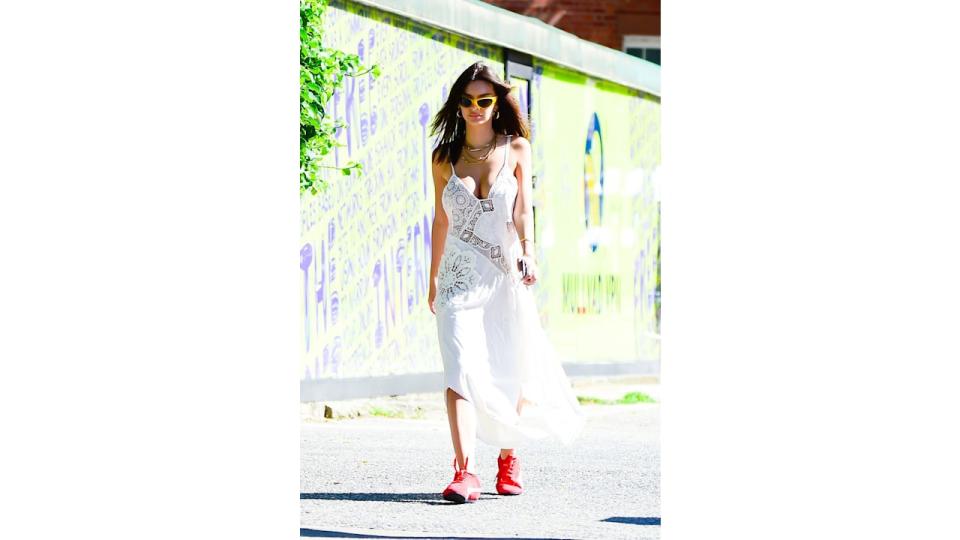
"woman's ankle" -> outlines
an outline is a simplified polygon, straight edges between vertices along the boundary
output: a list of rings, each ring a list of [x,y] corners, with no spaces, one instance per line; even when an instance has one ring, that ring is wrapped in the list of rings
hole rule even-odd
[[[465,456],[464,462],[466,466],[462,465],[460,461],[458,460],[455,461],[458,470],[465,470],[472,473],[476,472],[475,464],[472,456]]]

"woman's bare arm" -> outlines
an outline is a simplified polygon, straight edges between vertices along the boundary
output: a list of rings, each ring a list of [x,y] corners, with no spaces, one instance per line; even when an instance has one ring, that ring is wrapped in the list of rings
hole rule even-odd
[[[532,199],[532,160],[530,143],[526,138],[517,137],[511,141],[512,154],[516,157],[516,166],[514,171],[519,184],[517,199],[513,213],[513,221],[520,239],[524,257],[530,270],[530,275],[523,281],[527,284],[535,284],[537,277],[537,270],[535,262],[535,247],[533,241],[534,229]]]
[[[531,156],[531,150],[529,141],[522,137],[516,137],[511,144],[514,156],[516,156],[516,163],[515,174],[519,183],[517,201],[514,208],[513,220],[520,238],[529,240],[523,243],[523,254],[533,256],[533,220],[532,197]]]
[[[433,162],[432,173],[435,195],[435,210],[431,235],[432,247],[429,283],[428,306],[432,313],[436,313],[434,304],[437,288],[437,280],[441,258],[444,252],[445,242],[449,223],[442,205],[442,194],[446,184],[444,165]]]

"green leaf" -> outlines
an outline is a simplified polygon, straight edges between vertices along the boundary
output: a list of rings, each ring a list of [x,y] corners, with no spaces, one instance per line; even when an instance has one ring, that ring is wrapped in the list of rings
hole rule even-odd
[[[331,150],[344,145],[336,140],[335,133],[338,128],[347,125],[341,120],[334,122],[325,116],[325,106],[338,88],[342,87],[345,76],[353,76],[360,67],[360,59],[356,55],[323,46],[323,15],[329,0],[300,0],[300,124],[300,194],[310,193],[314,195],[327,189],[328,183],[320,178],[319,171],[334,168],[320,165]],[[363,166],[353,162],[340,169],[343,176],[350,176],[355,169],[360,174]],[[380,67],[375,65],[370,72],[378,76]]]

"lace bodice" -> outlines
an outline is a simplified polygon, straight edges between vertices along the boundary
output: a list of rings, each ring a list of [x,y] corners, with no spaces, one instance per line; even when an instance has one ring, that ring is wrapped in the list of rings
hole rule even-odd
[[[500,170],[491,186],[487,198],[479,199],[465,186],[451,164],[451,175],[442,195],[442,203],[450,224],[448,231],[447,243],[454,237],[486,257],[508,275],[511,267],[507,260],[505,249],[516,241],[516,235],[512,220],[513,211],[518,189],[514,174],[505,175],[509,154],[510,136],[508,136],[504,148],[504,160]]]
[[[483,291],[506,276],[518,284],[520,277],[515,262],[520,253],[519,241],[512,220],[513,211],[518,191],[516,179],[513,174],[506,174],[510,139],[508,135],[504,150],[504,162],[492,184],[487,198],[479,199],[464,185],[451,164],[451,175],[441,195],[443,210],[447,215],[449,226],[444,246],[444,254],[440,264],[436,305],[438,309],[446,306],[467,305],[484,296]]]

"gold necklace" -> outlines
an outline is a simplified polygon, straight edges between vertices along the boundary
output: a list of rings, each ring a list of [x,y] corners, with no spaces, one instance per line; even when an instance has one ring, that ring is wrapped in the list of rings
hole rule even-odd
[[[497,139],[496,133],[495,136],[487,143],[482,144],[478,146],[469,146],[464,139],[464,147],[470,150],[476,151],[481,150],[485,150],[491,147],[495,146]]]
[[[492,140],[485,144],[477,147],[471,147],[464,142],[464,149],[463,158],[466,163],[474,164],[486,161],[496,147],[497,136],[496,133]]]
[[[493,147],[486,149],[481,152],[474,152],[468,151],[470,150],[465,151],[465,155],[469,155],[470,157],[477,158],[485,157],[490,155],[493,150]]]
[[[465,163],[470,164],[474,164],[478,163],[485,162],[489,156],[489,155],[478,158],[474,158],[466,154],[462,156]]]
[[[474,151],[485,150],[495,145],[491,142],[486,144],[474,147],[465,144],[464,147],[469,150]]]
[[[465,152],[473,156],[478,156],[487,154],[495,147],[491,146],[481,148],[464,148]]]
[[[476,157],[470,154],[470,152],[464,152],[462,155],[464,162],[471,164],[479,163],[487,160],[487,159],[492,153],[494,147],[491,146],[482,156],[478,156]]]

